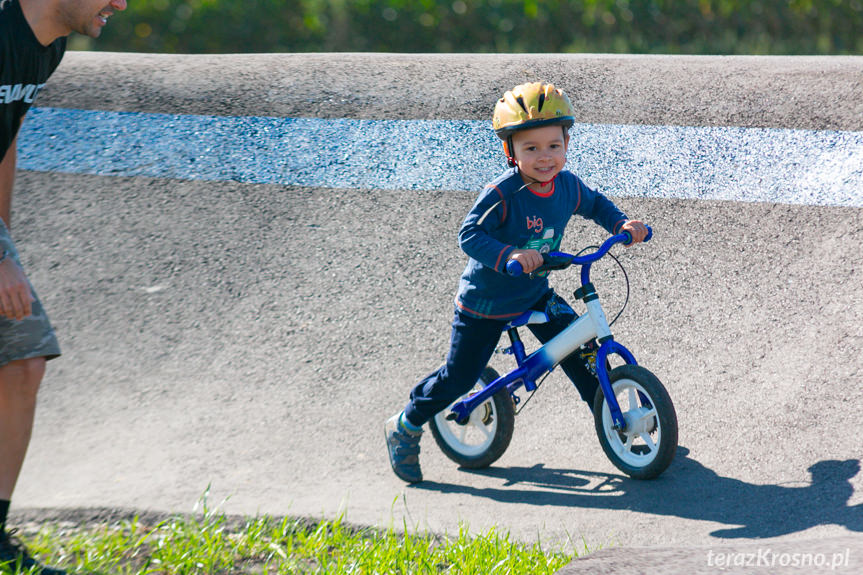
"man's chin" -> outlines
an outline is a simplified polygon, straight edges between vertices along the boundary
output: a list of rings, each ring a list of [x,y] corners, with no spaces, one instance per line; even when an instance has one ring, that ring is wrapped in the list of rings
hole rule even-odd
[[[101,26],[94,25],[90,25],[74,31],[77,33],[92,38],[98,38],[101,34],[102,30]]]

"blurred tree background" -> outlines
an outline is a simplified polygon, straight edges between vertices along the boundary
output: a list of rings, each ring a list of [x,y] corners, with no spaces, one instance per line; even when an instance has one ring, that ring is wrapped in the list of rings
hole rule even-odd
[[[81,36],[73,38],[71,48],[163,53],[341,52],[346,51],[413,52],[570,52],[700,54],[863,54],[863,0],[493,0],[129,0],[128,10],[113,17],[97,42]]]

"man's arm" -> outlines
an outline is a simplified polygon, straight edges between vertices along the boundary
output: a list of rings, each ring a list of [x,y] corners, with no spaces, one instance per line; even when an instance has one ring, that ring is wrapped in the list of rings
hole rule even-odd
[[[17,157],[17,135],[0,163],[0,217],[4,221],[0,226],[0,271],[0,314],[12,319],[20,320],[31,314],[31,304],[33,300],[27,279],[22,269],[11,256],[9,248],[12,244],[8,229],[10,223],[12,194],[15,177]]]
[[[7,228],[11,228],[11,211],[12,195],[15,177],[17,160],[17,135],[13,140],[3,159],[0,163],[0,215]]]

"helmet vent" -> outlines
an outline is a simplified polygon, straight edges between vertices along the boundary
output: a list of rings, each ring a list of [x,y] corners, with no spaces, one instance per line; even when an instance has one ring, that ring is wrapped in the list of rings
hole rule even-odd
[[[571,102],[564,92],[549,84],[535,82],[520,85],[505,92],[503,97],[496,103],[492,120],[492,125],[498,137],[504,140],[514,132],[550,125],[559,125],[568,130],[573,124],[575,115]]]

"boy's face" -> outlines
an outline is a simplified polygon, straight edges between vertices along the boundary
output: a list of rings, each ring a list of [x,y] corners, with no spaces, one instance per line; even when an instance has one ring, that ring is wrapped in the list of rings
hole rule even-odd
[[[564,168],[569,137],[564,135],[564,129],[558,125],[551,125],[532,129],[515,132],[512,138],[515,161],[521,173],[539,182],[547,182],[552,179]]]

